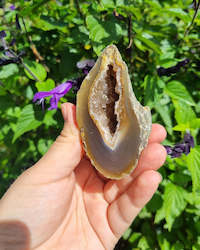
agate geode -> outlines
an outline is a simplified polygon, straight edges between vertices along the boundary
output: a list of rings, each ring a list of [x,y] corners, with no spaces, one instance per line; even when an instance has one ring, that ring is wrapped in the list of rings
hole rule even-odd
[[[137,100],[133,92],[126,64],[123,61],[119,52],[116,46],[111,45],[105,48],[92,69],[84,80],[77,95],[77,120],[85,150],[87,155],[96,169],[103,175],[108,178],[119,179],[129,174],[135,167],[141,152],[147,144],[151,128],[151,114],[148,107],[143,107]]]

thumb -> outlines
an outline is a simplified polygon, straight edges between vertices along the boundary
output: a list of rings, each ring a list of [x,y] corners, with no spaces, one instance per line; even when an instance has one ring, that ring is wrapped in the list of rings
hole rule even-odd
[[[63,178],[69,175],[79,163],[82,157],[83,151],[81,142],[80,135],[76,122],[76,106],[70,103],[66,103],[61,106],[62,113],[64,120],[64,125],[63,129],[60,134],[52,145],[48,151],[38,162],[35,166],[40,172],[41,176],[43,171],[45,176],[44,178],[48,180],[48,176],[54,179],[58,179]]]

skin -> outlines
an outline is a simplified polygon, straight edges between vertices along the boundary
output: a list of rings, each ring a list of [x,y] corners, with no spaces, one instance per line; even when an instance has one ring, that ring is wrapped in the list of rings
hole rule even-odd
[[[153,124],[152,131],[149,140],[148,146],[143,150],[137,167],[130,176],[121,180],[110,180],[100,176],[92,166],[84,154],[75,117],[75,106],[69,103],[62,104],[62,112],[65,123],[63,130],[49,150],[36,164],[21,174],[4,195],[0,202],[0,235],[2,226],[10,226],[10,229],[20,225],[23,237],[23,241],[19,237],[18,242],[26,242],[20,249],[49,250],[76,250],[83,249],[90,250],[113,249],[117,242],[124,232],[130,225],[134,219],[156,191],[161,180],[160,174],[156,171],[164,162],[166,158],[166,151],[160,143],[164,140],[166,133],[165,129],[159,124]],[[7,236],[3,237],[10,249],[19,249],[13,247],[14,243],[12,230],[8,230]],[[0,248],[4,244],[0,242]]]

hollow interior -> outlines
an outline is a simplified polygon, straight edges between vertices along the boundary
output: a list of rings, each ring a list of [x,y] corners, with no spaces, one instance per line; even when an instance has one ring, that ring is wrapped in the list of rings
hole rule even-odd
[[[114,135],[115,132],[117,127],[118,122],[117,120],[117,116],[115,113],[115,103],[119,98],[119,93],[118,95],[115,91],[115,88],[117,83],[116,78],[116,73],[113,69],[113,67],[112,65],[108,65],[108,69],[106,73],[106,77],[105,81],[107,85],[107,93],[108,101],[106,105],[106,115],[108,119],[108,126],[111,134]]]

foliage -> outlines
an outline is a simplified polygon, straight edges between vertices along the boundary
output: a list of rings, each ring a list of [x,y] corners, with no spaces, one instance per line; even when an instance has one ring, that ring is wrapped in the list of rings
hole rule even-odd
[[[47,111],[48,103],[45,110],[31,102],[36,91],[48,91],[56,85],[66,80],[80,77],[81,73],[77,71],[76,63],[82,59],[96,59],[103,48],[112,43],[116,44],[128,66],[134,91],[139,101],[151,107],[153,122],[161,123],[166,127],[168,134],[165,144],[172,145],[180,141],[186,131],[190,130],[195,139],[195,146],[189,155],[174,159],[168,158],[164,166],[160,171],[163,177],[163,181],[154,197],[142,211],[117,245],[115,249],[159,249],[163,250],[200,249],[200,145],[198,147],[200,122],[199,114],[200,110],[200,36],[199,31],[200,21],[198,14],[190,30],[186,32],[193,18],[194,12],[191,0],[115,0],[81,1],[75,0],[51,0],[11,1],[1,1],[0,11],[1,29],[7,32],[6,40],[8,44],[16,39],[11,49],[18,55],[22,50],[26,53],[17,63],[11,63],[0,68],[0,114],[1,120],[0,143],[0,172],[1,196],[20,173],[37,161],[47,150],[62,128],[63,123],[60,110]],[[159,76],[157,72],[158,67],[170,68],[185,58],[189,59],[189,63],[176,72],[167,76]],[[62,98],[60,102],[75,101],[74,95],[71,90],[66,96]],[[15,3],[15,10],[9,7]],[[3,50],[0,55],[3,58]]]

